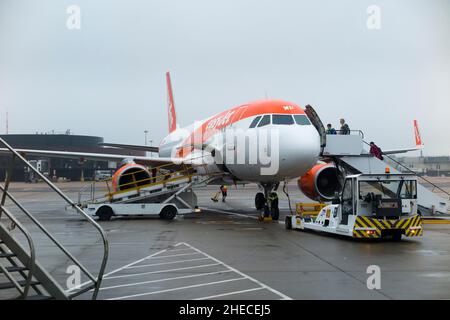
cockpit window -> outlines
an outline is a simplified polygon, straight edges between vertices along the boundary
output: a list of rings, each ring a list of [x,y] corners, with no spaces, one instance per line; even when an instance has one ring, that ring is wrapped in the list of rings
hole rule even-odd
[[[253,128],[256,127],[256,126],[261,118],[261,116],[257,116],[252,122],[253,123],[251,123],[249,128]]]
[[[258,127],[260,127],[264,126],[269,125],[271,120],[270,119],[270,115],[264,115],[260,122],[259,121]]]
[[[272,121],[274,125],[290,125],[294,124],[294,121],[291,115],[273,115],[273,119]]]
[[[311,124],[309,120],[306,116],[307,115],[294,115],[295,120],[298,125],[309,125]]]

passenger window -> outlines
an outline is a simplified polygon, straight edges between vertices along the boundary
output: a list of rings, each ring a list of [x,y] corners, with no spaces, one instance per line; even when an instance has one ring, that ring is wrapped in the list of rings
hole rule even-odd
[[[249,129],[250,128],[252,128],[256,127],[257,124],[261,118],[261,116],[259,116],[255,118],[250,125]]]
[[[309,125],[311,124],[308,118],[304,115],[294,115],[295,120],[298,125]]]
[[[261,120],[258,125],[258,127],[260,127],[264,126],[269,125],[271,120],[270,119],[270,115],[265,115]]]
[[[272,121],[274,125],[290,125],[294,124],[294,121],[291,115],[273,115],[273,119]]]

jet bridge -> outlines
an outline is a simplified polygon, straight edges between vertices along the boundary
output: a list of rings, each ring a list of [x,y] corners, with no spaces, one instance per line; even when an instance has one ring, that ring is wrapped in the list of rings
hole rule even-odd
[[[360,173],[367,174],[380,174],[385,173],[387,167],[391,173],[400,173],[397,169],[392,167],[388,163],[373,156],[364,149],[364,144],[368,144],[364,140],[364,135],[362,131],[352,131],[351,135],[326,135],[326,145],[321,155],[332,158],[349,174],[356,174]],[[450,208],[450,194],[421,176],[418,176],[423,183],[418,183],[417,190],[418,203],[420,210],[423,215],[438,214],[447,214]],[[431,190],[425,187],[424,184],[431,184],[434,188]],[[410,173],[414,173],[406,167],[403,168]],[[440,194],[433,191],[440,190]],[[389,157],[383,154],[384,157]]]

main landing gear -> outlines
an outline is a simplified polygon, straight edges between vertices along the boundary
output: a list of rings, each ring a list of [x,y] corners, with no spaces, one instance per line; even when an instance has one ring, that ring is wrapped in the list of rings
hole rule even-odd
[[[278,220],[279,216],[279,202],[277,193],[275,192],[280,184],[266,183],[260,185],[264,189],[264,193],[262,192],[257,193],[255,197],[255,208],[262,211],[260,217],[262,221],[265,218],[269,218],[269,217],[273,220]]]

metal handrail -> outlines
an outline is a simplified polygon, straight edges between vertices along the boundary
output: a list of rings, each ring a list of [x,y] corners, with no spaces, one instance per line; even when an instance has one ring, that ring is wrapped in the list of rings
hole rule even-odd
[[[419,175],[414,171],[409,168],[398,161],[397,161],[388,155],[382,152],[382,155],[388,158],[395,163],[405,169],[409,172],[412,173],[421,179],[433,186],[433,190],[431,191],[434,191],[434,187],[435,188],[439,190],[443,193],[450,197],[450,193],[443,189],[424,177]],[[370,146],[370,144],[363,140],[363,141],[366,145]]]
[[[357,133],[362,137],[360,138],[364,139],[364,132],[361,130],[350,130],[350,133],[347,135],[350,135],[352,133]],[[335,130],[337,135],[343,135],[340,132],[344,131],[342,130],[338,129],[340,130]]]
[[[57,187],[46,177],[29,163],[23,156],[12,148],[7,142],[0,138],[0,142],[16,157],[21,161],[43,180],[43,181],[75,210],[97,229],[101,236],[103,243],[103,256],[99,272],[96,279],[87,269],[83,267],[82,269],[85,273],[91,280],[95,284],[92,299],[96,299],[98,294],[105,270],[109,252],[109,247],[107,238],[106,234],[99,224],[79,207]],[[5,186],[6,191],[8,186]]]
[[[179,180],[187,179],[191,179],[196,176],[194,171],[191,172],[192,168],[190,167],[177,171],[172,171],[166,174],[162,174],[139,180],[137,180],[127,183],[118,185],[117,187],[122,187],[127,185],[131,185],[147,181],[151,181],[155,180],[156,181],[151,183],[141,184],[141,185],[123,190],[111,191],[108,182],[111,182],[112,178],[106,179],[100,182],[105,182],[108,189],[108,193],[101,197],[96,198],[91,196],[91,199],[86,201],[81,201],[82,193],[84,191],[91,185],[83,187],[79,192],[78,196],[79,200],[78,205],[82,207],[89,203],[95,203],[100,200],[103,201],[107,199],[111,201],[113,196],[120,194],[125,193],[132,191],[141,191],[139,190],[159,185],[164,185],[168,183],[175,182]],[[124,176],[141,172],[145,172],[146,170],[142,169],[134,172],[124,174]],[[161,177],[174,176],[173,178],[165,179]],[[209,178],[217,175],[215,174],[208,174]],[[150,169],[158,169],[162,167],[167,165],[156,167]],[[175,174],[186,173],[181,175],[177,175]]]
[[[53,237],[50,233],[31,213],[25,208],[11,195],[9,191],[5,191],[4,187],[0,184],[0,189],[2,192],[6,192],[7,197],[26,215],[30,218],[41,231],[71,260],[93,281],[95,281],[95,277],[91,275],[91,273],[62,245],[57,239]]]
[[[415,172],[406,166],[395,160],[391,157],[385,154],[382,154],[400,166],[405,169],[409,172],[414,174],[429,184],[433,186],[433,192],[435,188],[450,197],[450,193],[440,187],[434,183],[420,175],[419,175]]]
[[[89,194],[91,197],[92,199],[93,195],[93,189],[95,189],[95,185],[96,181],[94,181],[89,184],[82,187],[78,193],[78,203],[81,203],[82,198],[83,194],[85,194],[86,191],[89,190]]]
[[[135,184],[140,183],[146,181],[156,180],[159,178],[163,178],[163,180],[155,181],[154,183],[162,183],[168,181],[169,179],[164,180],[166,176],[167,177],[168,175],[168,177],[188,171],[189,170],[181,170],[179,171],[172,172],[165,174],[163,174],[152,177],[147,178],[139,180],[136,180],[129,182],[117,185],[119,187],[121,187]],[[195,173],[191,173],[193,174],[187,174],[179,177],[191,176]],[[132,174],[140,172],[138,171],[134,172]],[[153,183],[149,183],[152,184],[154,184]]]
[[[0,266],[3,272],[14,285],[18,290],[21,294],[24,300],[28,295],[29,290],[34,272],[35,264],[35,250],[34,243],[29,233],[15,217],[2,205],[0,205],[0,211],[4,213],[20,231],[24,234],[27,240],[30,250],[29,266],[25,266],[28,268],[28,272],[23,289],[21,287],[3,266]]]

